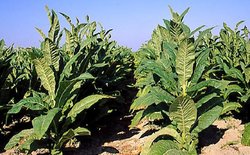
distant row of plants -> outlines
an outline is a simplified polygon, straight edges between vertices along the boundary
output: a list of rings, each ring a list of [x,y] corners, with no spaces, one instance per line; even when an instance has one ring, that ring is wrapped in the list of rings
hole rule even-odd
[[[132,52],[129,48],[118,46],[115,41],[110,40],[110,30],[106,31],[102,26],[86,18],[86,23],[81,23],[77,18],[75,25],[67,15],[60,13],[71,27],[61,29],[57,14],[46,7],[47,12],[50,23],[48,34],[37,28],[43,39],[40,48],[20,48],[6,47],[3,40],[0,41],[0,110],[1,136],[6,138],[9,134],[4,126],[13,124],[15,120],[27,117],[31,120],[28,126],[19,131],[11,131],[12,136],[5,145],[4,149],[17,148],[21,151],[30,152],[43,147],[49,148],[51,154],[62,154],[63,146],[77,136],[91,135],[91,125],[95,126],[96,121],[115,112],[121,112],[126,106],[130,106],[130,111],[134,116],[131,122],[130,128],[134,128],[142,122],[146,122],[142,129],[146,131],[150,130],[154,131],[143,147],[141,154],[157,155],[168,154],[197,154],[197,149],[199,133],[210,126],[214,121],[221,117],[238,113],[245,122],[249,122],[250,92],[250,46],[249,31],[247,27],[239,28],[242,22],[238,23],[234,29],[229,28],[225,23],[218,37],[212,34],[212,28],[203,30],[204,26],[199,27],[193,31],[183,22],[184,17],[188,11],[188,9],[181,14],[176,13],[170,8],[172,19],[164,21],[164,26],[159,26],[153,31],[152,38],[136,52]],[[241,144],[250,145],[250,125],[246,124]],[[134,87],[139,91],[131,104]]]

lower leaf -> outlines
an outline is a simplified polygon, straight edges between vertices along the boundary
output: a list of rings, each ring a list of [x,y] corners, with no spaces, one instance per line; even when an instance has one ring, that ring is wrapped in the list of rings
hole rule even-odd
[[[160,140],[158,141],[153,144],[152,145],[148,154],[153,155],[162,155],[168,151],[172,149],[178,149],[178,145],[173,141],[171,140]]]
[[[61,148],[64,143],[73,138],[76,136],[82,136],[89,135],[91,134],[89,130],[85,128],[79,127],[75,129],[70,129],[63,134],[62,136],[58,141],[56,145],[56,148],[59,149]]]
[[[244,133],[243,133],[242,137],[241,142],[243,145],[250,146],[250,123],[249,123],[245,125]]]

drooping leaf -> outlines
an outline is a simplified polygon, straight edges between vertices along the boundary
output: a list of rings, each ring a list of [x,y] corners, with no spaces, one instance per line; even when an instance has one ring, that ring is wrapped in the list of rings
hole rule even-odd
[[[132,128],[136,127],[136,124],[137,126],[139,122],[140,122],[143,115],[144,110],[143,112],[143,110],[139,111],[138,111],[133,118],[132,117],[131,123],[129,127]]]
[[[221,114],[225,114],[230,111],[239,111],[239,109],[243,107],[242,106],[240,103],[236,102],[224,102],[223,105],[223,109],[221,113]]]
[[[174,141],[170,140],[160,140],[156,142],[152,144],[152,145],[148,154],[151,155],[162,155],[168,151],[168,150],[173,149],[179,149],[177,144]]]
[[[94,79],[94,77],[89,73],[83,73],[78,77],[72,80],[65,80],[60,82],[57,90],[55,99],[56,103],[56,107],[57,107],[61,108],[67,101],[67,100],[71,98],[73,94],[71,93],[73,92],[77,89],[80,88],[80,85],[78,85],[79,82],[90,79]]]
[[[70,111],[69,112],[67,116],[68,119],[69,117],[73,120],[74,120],[76,116],[84,110],[88,109],[95,104],[100,100],[103,99],[112,98],[111,96],[103,95],[92,95],[88,96],[84,98],[75,104],[74,105]]]
[[[80,127],[79,127],[75,129],[70,129],[64,133],[63,134],[59,140],[58,140],[56,148],[60,149],[64,143],[77,136],[81,136],[90,135],[90,131],[88,129]]]
[[[150,94],[152,93],[148,93],[148,94],[141,96],[135,99],[130,108],[130,109],[135,110],[145,109],[147,107],[157,102],[156,98],[154,98],[156,97]]]
[[[215,93],[211,93],[211,94],[206,95],[203,97],[198,101],[197,100],[196,107],[197,109],[207,102],[213,98],[218,96],[219,95]]]
[[[197,58],[196,59],[196,64],[194,72],[192,76],[191,82],[193,83],[197,83],[198,81],[201,77],[206,66],[207,66],[207,62],[209,55],[210,51],[208,49],[206,50],[201,52]]]
[[[41,97],[37,96],[35,97],[31,97],[25,98],[21,100],[17,103],[13,105],[13,106],[8,112],[8,114],[16,114],[20,112],[23,107],[28,108],[26,109],[37,110],[41,110],[45,108],[46,108],[45,104]]]
[[[236,84],[231,84],[233,85],[229,85],[226,87],[226,91],[224,92],[223,93],[224,98],[227,98],[230,94],[234,92],[239,93],[245,92],[244,91],[240,86]]]
[[[34,133],[37,137],[38,141],[39,140],[45,136],[45,134],[47,131],[49,127],[54,119],[55,115],[61,110],[58,108],[54,108],[50,110],[47,113],[47,115],[42,115],[37,117],[32,120],[33,130],[34,128]]]
[[[12,137],[5,146],[5,148],[3,149],[8,150],[12,148],[21,143],[21,141],[26,139],[28,137],[33,133],[33,129],[27,129],[20,131],[20,132]]]
[[[216,88],[218,88],[222,90],[226,88],[230,83],[230,81],[221,80],[209,79],[208,80],[199,82],[199,83],[192,86],[188,87],[187,92],[191,92],[201,90],[209,86]]]
[[[242,72],[238,69],[233,67],[229,69],[230,70],[225,69],[226,65],[226,63],[223,63],[224,67],[224,71],[225,71],[227,75],[240,80],[240,81],[244,82],[244,78]]]
[[[141,155],[148,155],[148,154],[150,150],[150,148],[152,144],[155,140],[158,137],[164,135],[168,135],[174,138],[178,141],[180,140],[180,136],[178,132],[177,131],[173,129],[168,127],[165,127],[163,128],[149,136],[147,140],[146,138],[146,141],[143,146],[142,150]]]
[[[218,119],[221,114],[221,112],[223,108],[221,105],[218,105],[209,110],[205,112],[198,117],[198,122],[197,126],[193,129],[192,133],[197,133],[197,134],[199,133],[208,127],[217,119]]]

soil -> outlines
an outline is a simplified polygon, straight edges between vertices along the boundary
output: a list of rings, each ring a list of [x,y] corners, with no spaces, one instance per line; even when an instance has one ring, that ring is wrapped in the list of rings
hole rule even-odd
[[[72,143],[71,145],[67,144],[67,149],[64,150],[64,154],[69,155],[98,155],[96,154],[105,155],[138,155],[141,151],[142,146],[147,138],[147,136],[143,136],[145,131],[141,130],[129,130],[127,127],[131,118],[128,117],[124,118],[119,118],[123,124],[119,123],[119,125],[116,121],[110,122],[110,126],[102,127],[99,132],[95,132],[91,137],[87,137],[80,139],[81,145],[78,143]],[[250,155],[250,147],[241,145],[241,137],[244,129],[244,125],[240,123],[242,121],[232,118],[225,118],[227,119],[218,120],[210,127],[200,134],[199,153],[201,155]],[[45,150],[39,150],[35,152],[32,152],[33,155],[38,154],[45,154],[49,152]],[[15,154],[15,150],[9,150],[1,154],[6,155],[11,155]]]
[[[250,147],[248,146],[243,146],[241,143],[241,139],[244,128],[244,126],[239,119],[229,118],[227,119],[222,120],[218,120],[213,124],[214,128],[209,127],[206,132],[208,134],[200,137],[204,137],[200,141],[208,144],[210,145],[204,146],[201,150],[201,155],[250,155]],[[217,138],[220,137],[219,139]]]

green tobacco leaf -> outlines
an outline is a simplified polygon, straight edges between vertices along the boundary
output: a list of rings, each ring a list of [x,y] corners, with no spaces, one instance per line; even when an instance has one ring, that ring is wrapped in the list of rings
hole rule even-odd
[[[79,127],[75,129],[70,129],[64,133],[63,134],[59,140],[56,145],[56,148],[60,149],[64,143],[77,136],[82,136],[89,135],[91,134],[89,130],[85,128]]]
[[[160,140],[156,142],[152,144],[152,145],[148,154],[151,155],[162,155],[168,151],[172,149],[178,149],[178,145],[173,141],[169,140]]]
[[[196,59],[196,64],[194,72],[192,76],[191,82],[193,83],[197,83],[201,77],[203,73],[204,69],[207,65],[207,61],[209,56],[210,51],[208,49],[206,50],[201,52],[197,58]]]
[[[220,115],[225,114],[230,111],[239,111],[240,108],[242,108],[242,105],[237,102],[226,102],[224,103],[223,104],[223,109],[221,113],[222,114]]]
[[[62,81],[65,77],[69,78],[68,77],[73,74],[72,71],[74,68],[72,66],[82,54],[83,53],[79,52],[78,53],[71,57],[70,59],[66,64],[60,76],[60,81]]]
[[[67,118],[72,118],[70,119],[74,120],[76,116],[84,110],[88,109],[95,104],[100,100],[103,99],[112,98],[111,96],[103,95],[91,95],[89,96],[88,96],[84,98],[75,104],[74,105],[70,111],[69,112],[67,116]]]
[[[162,155],[190,155],[190,153],[186,151],[184,151],[177,149],[171,149],[169,150]]]
[[[203,97],[198,101],[197,100],[196,107],[197,109],[207,102],[213,98],[219,96],[215,93],[210,93],[212,94],[209,94]]]
[[[151,91],[152,95],[156,96],[156,97],[159,103],[160,102],[164,102],[168,104],[172,103],[175,99],[176,98],[164,90],[160,87],[155,86],[157,87],[152,87]]]
[[[11,149],[17,145],[19,144],[22,139],[26,139],[28,137],[33,133],[33,129],[27,129],[23,130],[17,134],[12,137],[5,146],[5,148],[3,149],[7,150]]]
[[[250,146],[250,123],[246,124],[245,123],[245,127],[244,132],[242,136],[241,143],[246,146]]]
[[[242,95],[240,98],[241,101],[243,102],[247,102],[248,100],[249,98],[250,100],[250,89],[248,89],[246,93],[247,94]]]
[[[54,108],[50,110],[49,110],[47,114],[48,115],[42,115],[37,117],[32,120],[33,130],[34,128],[34,133],[37,137],[38,141],[39,140],[44,136],[52,122],[55,116],[60,110],[59,108]]]
[[[54,73],[52,69],[51,69],[49,65],[46,61],[46,59],[42,58],[43,59],[38,59],[34,60],[36,71],[38,75],[38,76],[41,80],[41,82],[44,88],[48,91],[49,95],[53,97],[55,93],[55,85],[56,85]]]
[[[18,148],[21,150],[26,150],[31,151],[29,152],[35,151],[40,148],[39,143],[39,141],[36,141],[36,137],[35,134],[32,133],[32,134],[25,138],[25,142],[22,143]]]
[[[245,69],[245,79],[248,84],[250,81],[250,67],[249,67]]]
[[[171,69],[170,62],[166,61],[162,61],[158,60],[159,61],[147,61],[146,67],[151,70],[151,72],[159,76],[160,77],[160,81],[162,81],[165,87],[166,90],[167,88],[167,91],[172,92],[176,91],[177,87],[176,85],[176,81]]]
[[[20,112],[23,107],[28,108],[26,109],[37,110],[41,110],[45,108],[45,104],[41,97],[37,96],[35,97],[33,97],[25,98],[21,100],[17,103],[13,105],[13,107],[6,113],[9,114],[16,114]]]
[[[226,88],[226,90],[223,94],[224,98],[228,98],[229,95],[234,92],[239,93],[245,92],[244,91],[239,85],[233,84],[232,85],[228,85]]]
[[[220,80],[210,79],[208,80],[199,82],[199,83],[189,87],[188,88],[187,92],[199,91],[200,90],[205,88],[209,86],[216,88],[218,88],[222,90],[226,88],[229,85],[230,81]]]
[[[239,69],[235,68],[231,68],[228,70],[227,70],[224,68],[227,75],[240,80],[240,81],[244,82],[244,78],[242,73]],[[226,65],[225,63],[224,65]]]
[[[176,45],[174,44],[172,44],[168,42],[164,41],[163,44],[163,48],[166,50],[170,60],[171,60],[172,65],[175,65],[176,59],[176,52],[177,54],[176,49]]]
[[[51,58],[51,65],[53,65],[56,71],[59,71],[59,61],[60,59],[59,50],[55,44],[55,43],[50,40],[47,38],[46,37],[45,42],[48,42],[48,46],[49,45],[47,50],[49,50],[50,55],[49,55]]]
[[[158,110],[160,109],[153,108],[150,108],[146,109],[147,114],[145,114],[145,119],[146,117],[148,121],[150,121],[163,120],[164,118],[161,111]]]
[[[83,73],[78,77],[70,81],[66,80],[60,82],[57,90],[55,99],[56,103],[56,107],[60,107],[64,106],[68,99],[69,99],[75,94],[74,91],[80,87],[79,82],[80,84],[83,80],[94,79],[94,78],[91,74],[87,73]]]
[[[66,51],[70,56],[73,55],[75,46],[74,40],[75,41],[73,36],[70,31],[65,28],[64,30],[66,35],[66,39],[65,48]]]
[[[173,129],[168,127],[165,127],[163,128],[149,136],[146,140],[143,146],[142,150],[141,155],[148,155],[148,154],[150,150],[150,148],[152,144],[155,140],[158,137],[164,135],[168,135],[174,138],[178,141],[180,141],[181,138],[179,134],[176,130]]]
[[[60,30],[60,26],[58,18],[55,12],[52,10],[50,16],[49,15],[50,25],[50,29],[48,35],[49,38],[54,42],[56,39],[58,35]]]
[[[218,119],[221,114],[222,109],[223,109],[221,105],[218,105],[209,110],[205,112],[199,116],[198,121],[198,122],[197,126],[193,129],[192,133],[197,133],[197,134],[199,133],[208,127],[217,119]]]
[[[147,94],[142,96],[141,96],[135,99],[130,108],[132,110],[137,110],[144,109],[149,106],[155,103],[156,102],[157,102],[156,98],[150,93]]]
[[[46,36],[41,29],[37,28],[36,29],[42,37],[44,40],[46,37]]]
[[[191,40],[185,39],[186,40],[182,41],[178,49],[178,51],[176,57],[176,71],[178,75],[179,82],[181,86],[183,91],[183,94],[185,97],[186,93],[186,89],[188,80],[189,80],[193,73],[193,68],[195,56],[194,46]]]
[[[145,111],[142,110],[138,112],[137,112],[131,121],[131,123],[129,127],[132,128],[136,127],[136,125],[138,125],[141,120],[142,116],[143,116],[143,112]]]
[[[169,116],[171,120],[176,122],[177,124],[177,128],[182,132],[185,134],[189,131],[192,125],[194,124],[197,117],[197,110],[194,101],[190,98],[186,96],[187,97],[179,96],[181,97],[177,97],[175,101],[170,105],[169,112]]]

